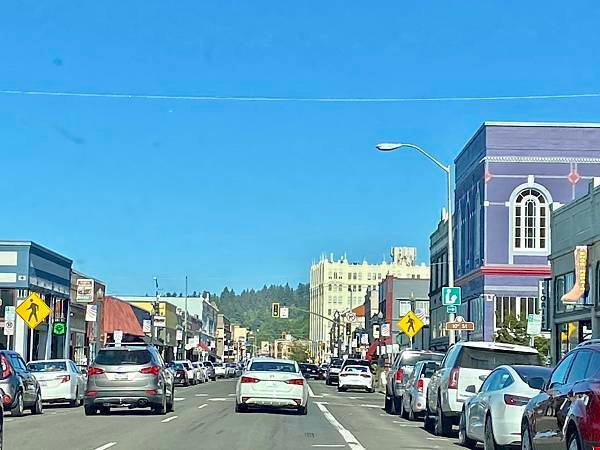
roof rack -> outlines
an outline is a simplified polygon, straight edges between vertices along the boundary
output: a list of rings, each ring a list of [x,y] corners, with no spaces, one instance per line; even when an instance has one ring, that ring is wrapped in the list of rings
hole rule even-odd
[[[589,345],[600,344],[600,339],[596,338],[597,339],[591,339],[578,344],[576,348],[584,347],[585,346]]]

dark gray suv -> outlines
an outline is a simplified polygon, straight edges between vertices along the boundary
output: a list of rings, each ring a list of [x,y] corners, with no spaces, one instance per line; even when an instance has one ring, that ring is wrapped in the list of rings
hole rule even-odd
[[[168,411],[174,411],[174,382],[172,372],[167,369],[158,351],[154,346],[146,345],[127,345],[120,347],[109,347],[101,349],[93,362],[88,369],[88,378],[84,401],[85,415],[93,415],[99,411],[103,414],[108,414],[111,407],[124,406],[131,408],[139,408],[150,407],[155,414],[164,414]]]
[[[13,351],[3,350],[0,353],[1,372],[0,375],[0,388],[4,393],[2,396],[3,409],[11,412],[11,416],[22,416],[25,408],[29,408],[32,414],[40,414],[43,412],[42,407],[42,399],[40,386],[34,375],[29,371],[24,361],[18,353]]]

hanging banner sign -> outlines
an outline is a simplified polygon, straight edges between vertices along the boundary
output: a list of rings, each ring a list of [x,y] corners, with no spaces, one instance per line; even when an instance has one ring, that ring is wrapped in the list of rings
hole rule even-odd
[[[561,297],[561,301],[566,304],[575,304],[586,294],[587,288],[588,257],[588,250],[587,246],[576,246],[574,253],[575,281],[572,289]]]

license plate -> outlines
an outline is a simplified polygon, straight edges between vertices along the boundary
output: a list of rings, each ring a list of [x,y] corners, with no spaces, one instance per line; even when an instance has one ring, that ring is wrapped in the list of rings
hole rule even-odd
[[[117,373],[116,375],[115,373],[115,380],[128,380],[128,375],[126,373],[122,374],[121,373]]]

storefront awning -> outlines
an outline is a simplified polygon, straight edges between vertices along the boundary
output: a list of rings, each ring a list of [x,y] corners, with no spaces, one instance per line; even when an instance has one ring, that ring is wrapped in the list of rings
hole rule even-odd
[[[121,330],[125,334],[133,336],[144,336],[145,334],[131,306],[127,303],[112,297],[107,296],[104,300],[101,313],[102,315],[102,332],[106,334],[112,333],[116,330]]]

